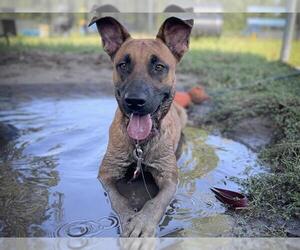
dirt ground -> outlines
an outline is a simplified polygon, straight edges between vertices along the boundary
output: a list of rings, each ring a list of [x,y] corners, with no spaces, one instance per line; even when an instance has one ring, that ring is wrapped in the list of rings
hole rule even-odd
[[[68,84],[74,88],[75,88],[69,91],[76,91],[76,85],[81,91],[97,94],[111,95],[113,93],[112,82],[112,68],[110,60],[107,55],[98,53],[93,54],[89,53],[82,53],[78,54],[68,53],[60,53],[36,51],[32,51],[28,52],[18,52],[0,53],[0,84],[3,86],[18,88],[21,90],[27,88],[35,84],[54,85],[52,84],[63,85]],[[186,88],[187,83],[194,83],[196,80],[194,75],[181,74],[177,74],[177,81],[180,90]],[[31,90],[41,94],[43,91],[43,87],[34,88]],[[59,90],[58,86],[53,89]]]
[[[80,90],[82,90],[106,94],[112,94],[111,81],[111,69],[109,65],[109,60],[104,55],[98,54],[85,54],[75,55],[71,53],[63,53],[63,54],[38,51],[33,52],[19,52],[1,53],[0,57],[0,84],[9,88],[17,88],[21,91],[23,89],[30,88],[38,94],[43,94],[43,90],[48,91],[50,88],[43,88],[43,85],[59,85],[57,86],[53,86],[53,92],[60,92],[60,86],[67,84],[70,86],[70,91],[76,91],[76,86],[81,85]],[[39,88],[36,88],[35,84],[39,84]],[[62,88],[65,90],[69,88]]]

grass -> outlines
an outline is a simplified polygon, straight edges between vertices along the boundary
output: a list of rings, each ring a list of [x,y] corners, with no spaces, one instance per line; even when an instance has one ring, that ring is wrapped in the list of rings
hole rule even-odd
[[[247,37],[237,37],[228,36],[230,37],[212,38],[207,38],[203,39],[199,38],[198,40],[192,40],[191,45],[191,50],[206,50],[225,53],[238,53],[258,55],[263,57],[270,61],[278,60],[280,56],[281,43],[281,39],[274,39]],[[299,56],[300,50],[300,41],[293,41],[290,62],[293,65],[300,65],[300,60]]]
[[[191,39],[191,51],[210,51],[226,53],[238,54],[238,53],[258,55],[270,60],[277,60],[279,59],[281,44],[281,40],[277,39],[264,39],[249,37],[225,37],[218,38],[207,38]],[[11,45],[9,49],[14,50],[40,49],[58,52],[90,52],[99,51],[100,38],[96,35],[84,36],[72,35],[68,37],[47,37],[43,38],[35,37],[11,37],[10,40]],[[291,64],[300,66],[300,56],[296,56],[300,54],[300,41],[294,41],[292,45],[291,57],[289,63]],[[192,71],[199,69],[197,62],[201,62],[198,57],[198,53],[190,53],[187,57],[185,65]],[[0,52],[8,49],[3,38],[0,41]],[[142,34],[133,34],[133,37],[139,38]],[[196,62],[196,64],[192,64],[187,62]]]
[[[91,53],[97,51],[101,51],[100,37],[96,36],[90,36],[82,37],[84,36],[73,35],[75,36],[65,37],[62,36],[58,37],[44,37],[46,38],[20,36],[16,37],[10,37],[10,45],[8,48],[4,39],[0,39],[0,52],[8,50],[17,51],[25,51],[29,49],[38,50],[46,50],[52,52],[62,52],[85,53]]]
[[[283,221],[296,220],[300,218],[300,197],[299,193],[300,187],[300,95],[300,77],[283,81],[270,81],[264,85],[231,92],[225,94],[221,97],[217,98],[218,107],[218,111],[212,114],[212,116],[218,124],[222,124],[224,132],[245,118],[252,117],[266,117],[271,120],[274,127],[276,128],[273,136],[271,145],[261,151],[259,157],[264,163],[270,167],[270,172],[259,175],[249,179],[244,183],[251,199],[254,208],[251,212],[254,217],[259,217],[264,218],[270,221]]]
[[[275,61],[269,61],[264,57],[260,55],[251,54],[247,52],[245,53],[221,52],[210,50],[200,50],[192,50],[184,59],[179,69],[183,72],[191,72],[196,74],[199,76],[198,80],[202,85],[217,88],[221,87],[221,89],[233,87],[240,87],[253,84],[257,81],[276,76],[285,75],[291,73],[291,69],[288,65]]]
[[[290,221],[296,221],[300,219],[300,100],[300,75],[275,81],[274,77],[300,73],[295,68],[277,61],[270,60],[260,52],[256,54],[252,53],[236,53],[241,49],[235,48],[231,51],[225,46],[223,50],[214,50],[213,46],[217,47],[220,45],[213,45],[211,50],[194,49],[184,60],[180,69],[184,72],[192,72],[199,75],[199,82],[206,86],[212,96],[216,106],[214,110],[205,120],[218,126],[222,132],[226,132],[245,118],[254,117],[263,117],[269,119],[275,128],[271,143],[259,153],[259,158],[269,168],[269,172],[249,178],[243,183],[251,200],[252,209],[247,214],[248,220],[262,219],[270,223],[268,231],[263,234],[268,236],[285,235],[285,230]],[[270,49],[266,45],[266,50]]]

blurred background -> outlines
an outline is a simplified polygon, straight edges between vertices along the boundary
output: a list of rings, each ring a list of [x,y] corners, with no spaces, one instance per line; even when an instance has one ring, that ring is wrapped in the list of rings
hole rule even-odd
[[[296,0],[252,0],[242,1],[224,0],[206,1],[202,0],[170,1],[165,0],[159,1],[152,0],[140,1],[135,0],[127,1],[116,0],[112,1],[99,0],[77,1],[68,0],[60,1],[45,0],[41,1],[25,0],[3,0],[0,4],[0,27],[1,45],[11,43],[11,45],[45,45],[50,44],[54,46],[61,43],[73,45],[92,44],[98,43],[97,33],[95,25],[88,28],[88,23],[92,16],[111,15],[117,18],[133,33],[147,35],[155,35],[163,19],[169,16],[177,16],[183,18],[195,18],[193,33],[194,39],[205,38],[219,39],[231,37],[239,38],[240,43],[260,41],[268,39],[273,41],[273,51],[267,50],[261,51],[257,46],[257,53],[262,53],[270,59],[278,59],[280,55],[281,43],[284,38],[284,33],[288,20],[288,13],[294,13],[293,40],[300,40],[300,22],[299,5]],[[288,60],[295,65],[300,65],[299,59],[292,55]],[[291,54],[295,54],[300,45],[295,44],[292,48]],[[197,43],[192,43],[196,46],[202,46]],[[251,47],[243,49],[251,51]],[[225,41],[224,46],[228,45]]]

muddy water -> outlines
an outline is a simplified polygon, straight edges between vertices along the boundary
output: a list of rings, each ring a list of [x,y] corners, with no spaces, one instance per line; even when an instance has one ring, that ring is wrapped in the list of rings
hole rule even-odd
[[[118,218],[111,208],[109,200],[101,184],[97,179],[98,167],[105,152],[108,139],[108,129],[114,114],[116,103],[113,98],[58,98],[50,97],[48,98],[33,98],[21,101],[7,102],[0,111],[0,121],[13,125],[20,130],[20,135],[16,140],[1,148],[0,159],[1,168],[0,177],[0,236],[117,236],[120,232]],[[169,207],[163,220],[160,224],[159,236],[229,236],[233,222],[231,217],[226,212],[226,208],[216,200],[209,188],[213,186],[223,187],[238,190],[240,186],[235,182],[236,178],[241,179],[260,171],[260,167],[256,162],[256,155],[239,143],[214,135],[209,135],[204,131],[197,129],[187,128],[185,133],[187,142],[184,147],[183,155],[178,162],[180,173],[180,180],[177,193]]]

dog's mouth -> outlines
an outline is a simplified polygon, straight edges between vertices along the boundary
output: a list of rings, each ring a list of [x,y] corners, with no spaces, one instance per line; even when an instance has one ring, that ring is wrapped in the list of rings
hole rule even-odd
[[[147,139],[153,131],[155,126],[155,116],[156,114],[159,110],[161,106],[160,104],[155,111],[153,113],[144,115],[134,114],[132,113],[129,117],[129,122],[127,126],[127,132],[130,138],[139,141]]]
[[[128,127],[127,125],[127,130],[129,137],[135,140],[139,140],[138,141],[146,139],[150,134],[152,129],[153,122],[150,114],[144,115],[142,116],[134,114],[131,114],[129,120]]]
[[[136,140],[141,141],[147,139],[150,135],[152,133],[156,134],[155,133],[157,125],[157,116],[161,107],[161,103],[154,112],[149,114],[143,115],[136,114],[132,113],[128,118],[129,122],[127,126],[127,132],[130,138]]]

